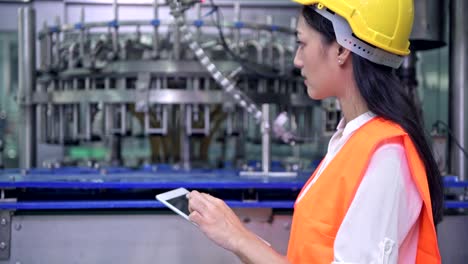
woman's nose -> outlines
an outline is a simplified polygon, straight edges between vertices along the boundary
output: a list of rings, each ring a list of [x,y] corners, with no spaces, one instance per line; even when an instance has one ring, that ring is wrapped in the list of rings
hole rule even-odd
[[[301,60],[299,55],[299,51],[297,50],[295,55],[294,60],[293,62],[295,67],[300,68],[303,66],[302,60]]]

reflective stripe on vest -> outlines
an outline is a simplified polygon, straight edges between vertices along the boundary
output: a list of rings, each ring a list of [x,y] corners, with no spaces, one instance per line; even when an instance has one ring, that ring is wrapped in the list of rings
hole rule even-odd
[[[420,227],[416,263],[426,264],[441,263],[434,224],[433,224],[431,203],[425,168],[411,139],[400,126],[381,118],[374,118],[357,130],[323,171],[320,177],[295,206],[287,256],[290,263],[325,263],[330,264],[334,258],[333,246],[336,235],[349,207],[353,200],[371,157],[377,148],[386,141],[400,139],[404,146],[411,174],[423,201],[423,205],[419,219]],[[303,188],[315,177],[316,171]]]

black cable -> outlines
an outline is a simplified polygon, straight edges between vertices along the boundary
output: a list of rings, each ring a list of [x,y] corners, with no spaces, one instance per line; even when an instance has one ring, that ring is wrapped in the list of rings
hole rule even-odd
[[[201,0],[193,0],[191,1],[186,2],[182,1],[180,2],[181,4],[181,10],[180,8],[181,13],[183,13],[187,10],[191,8],[192,6],[198,3],[202,4],[200,3],[204,2]]]
[[[228,45],[222,29],[221,22],[223,19],[219,6],[215,4],[213,0],[210,0],[210,4],[212,8],[205,16],[209,15],[212,17],[214,25],[215,25],[218,31],[219,37],[224,50],[237,62],[245,69],[261,77],[273,79],[280,77],[288,77],[292,76],[284,73],[280,73],[278,69],[251,61],[242,57],[234,52]],[[204,2],[200,0],[194,0],[184,3],[182,0],[182,13],[191,8],[195,4]],[[213,16],[214,12],[217,15]]]
[[[467,158],[468,160],[468,153],[461,145],[457,139],[453,134],[449,126],[444,122],[440,120],[437,120],[433,125],[433,127],[438,127],[439,124],[443,125],[447,130],[447,132],[452,140],[453,140],[457,147],[464,153],[466,159]]]
[[[262,77],[273,79],[280,77],[284,77],[286,75],[280,73],[279,70],[272,67],[268,67],[264,65],[256,63],[241,57],[232,50],[227,43],[221,26],[222,16],[219,6],[216,5],[213,0],[210,0],[210,3],[213,9],[208,13],[212,18],[214,23],[217,28],[222,45],[225,51],[233,58],[243,67],[249,71],[254,73]],[[216,17],[212,15],[216,12]]]

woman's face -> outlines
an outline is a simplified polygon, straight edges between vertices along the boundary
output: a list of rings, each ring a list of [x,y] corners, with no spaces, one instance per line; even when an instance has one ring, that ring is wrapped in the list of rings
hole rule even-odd
[[[304,77],[308,95],[313,99],[320,100],[328,97],[337,96],[337,86],[339,86],[337,79],[339,73],[337,63],[338,50],[335,45],[331,44],[329,45],[325,44],[320,33],[308,25],[303,16],[301,15],[298,20],[297,29],[297,34],[298,46],[294,60],[294,65],[301,70],[301,75]]]

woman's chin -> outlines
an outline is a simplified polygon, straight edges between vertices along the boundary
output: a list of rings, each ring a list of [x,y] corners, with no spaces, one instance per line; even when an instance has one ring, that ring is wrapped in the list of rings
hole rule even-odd
[[[321,100],[325,98],[325,97],[310,88],[308,88],[307,91],[308,96],[312,99],[317,100]]]

